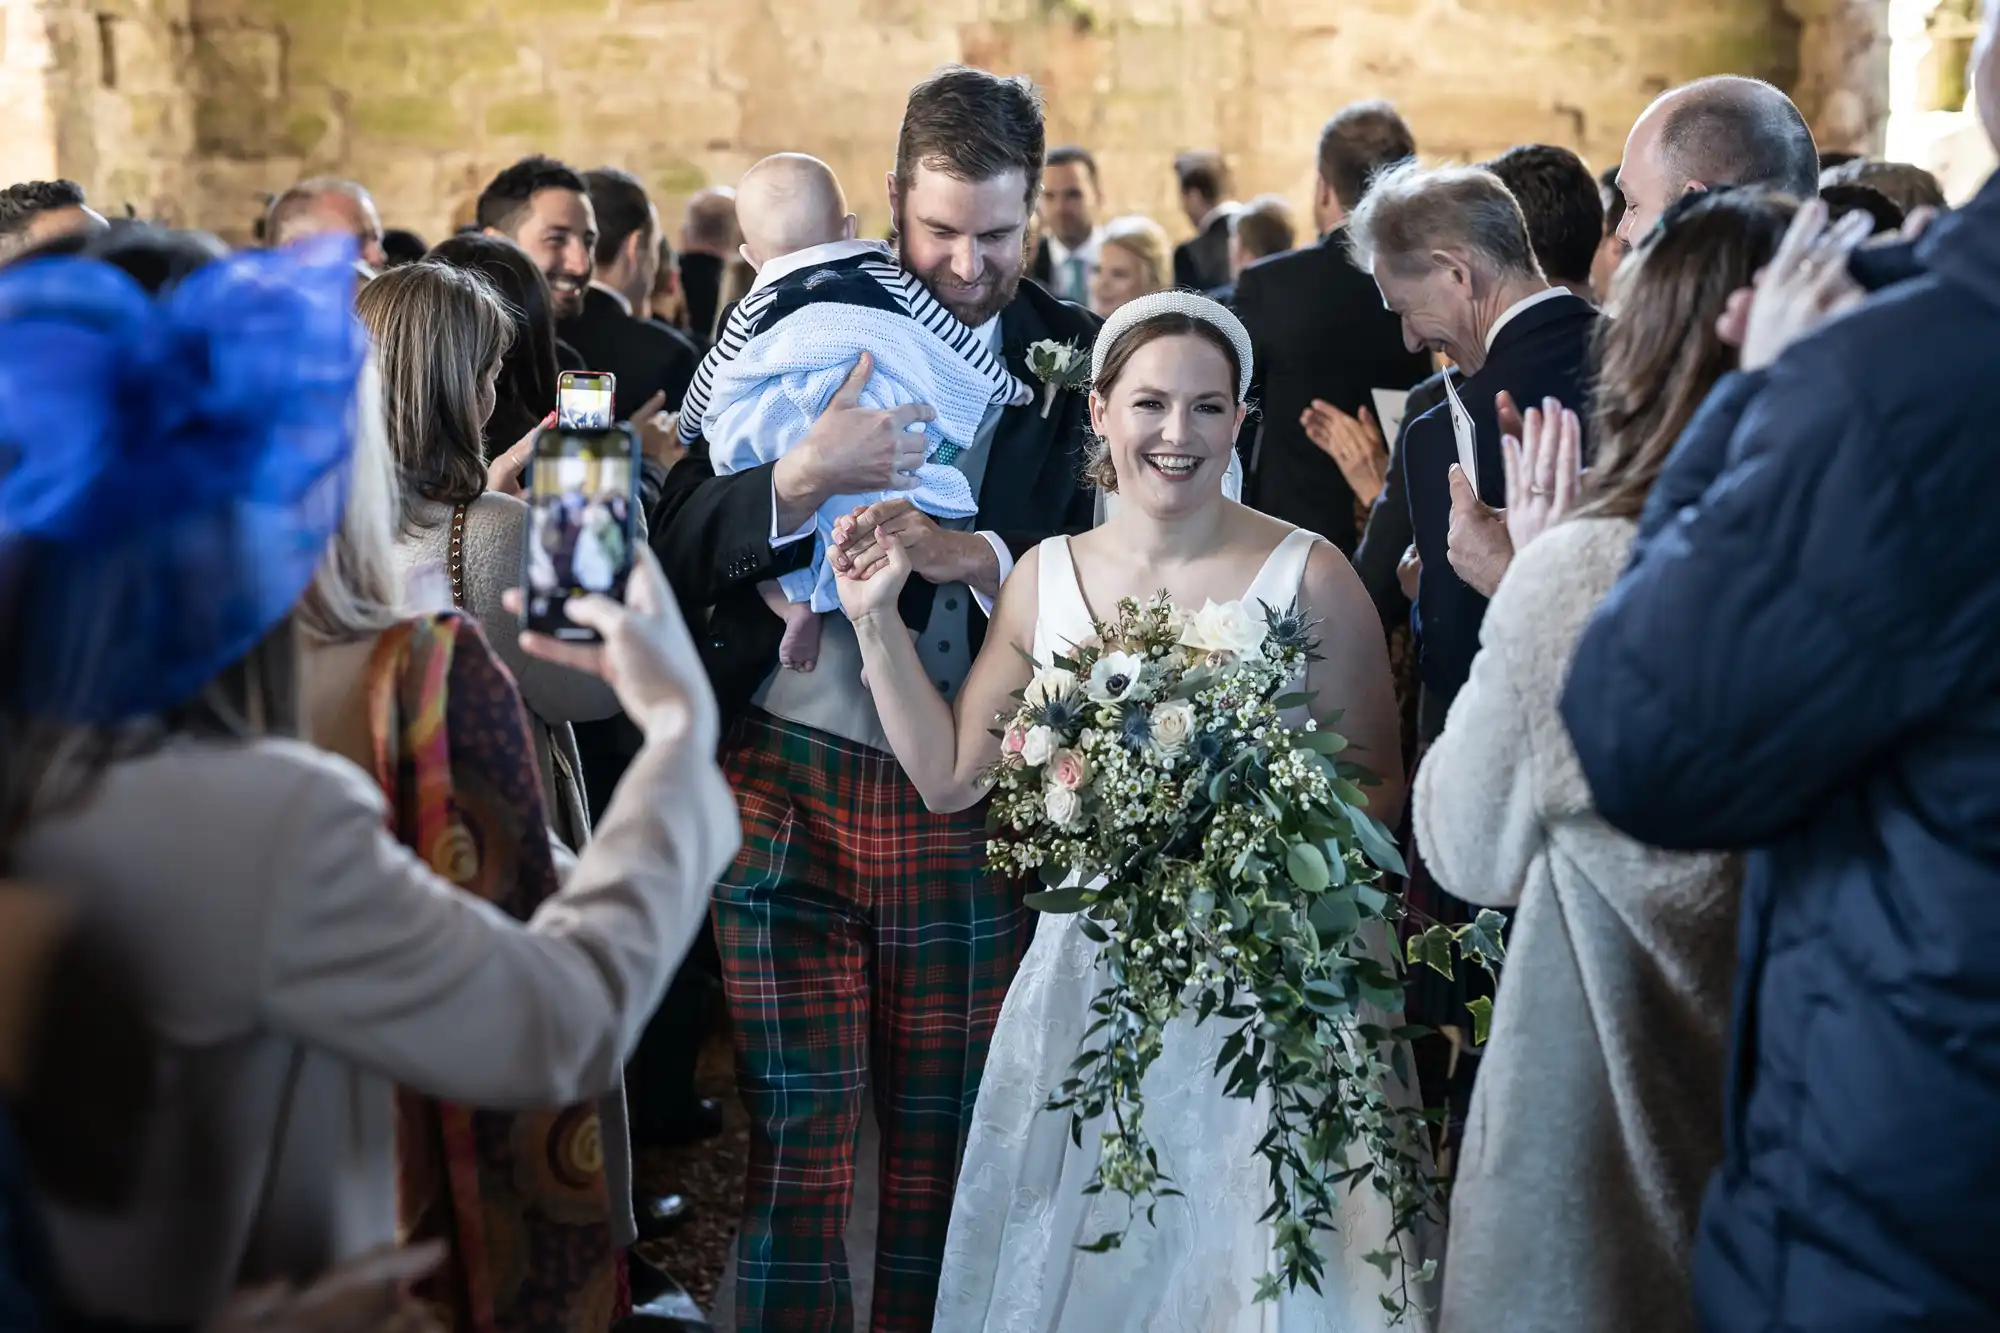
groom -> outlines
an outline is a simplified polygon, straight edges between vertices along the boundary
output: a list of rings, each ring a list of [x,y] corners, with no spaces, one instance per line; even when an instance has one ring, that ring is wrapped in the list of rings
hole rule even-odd
[[[815,671],[800,674],[776,666],[781,627],[755,586],[810,562],[815,509],[836,494],[909,487],[923,439],[903,431],[920,410],[868,411],[844,391],[792,452],[774,464],[719,478],[698,458],[681,464],[654,514],[654,544],[685,608],[710,607],[701,646],[724,709],[738,714],[721,756],[742,807],[744,849],[715,892],[714,919],[737,1048],[738,1082],[752,1121],[751,1155],[738,1253],[737,1327],[747,1330],[847,1330],[854,1321],[844,1243],[865,1085],[881,1129],[881,1197],[872,1328],[929,1330],[963,1138],[998,1011],[1032,928],[1017,887],[987,877],[984,811],[931,815],[892,756],[865,686],[852,626],[829,615]],[[1037,199],[1045,151],[1041,99],[1027,81],[951,67],[911,91],[888,189],[902,265],[1032,385],[1028,348],[1045,339],[1089,350],[1096,321],[1023,279],[1026,228]],[[879,529],[895,531],[916,566],[900,607],[939,688],[953,696],[983,641],[986,614],[1013,564],[1044,537],[1089,526],[1093,497],[1079,483],[1087,406],[1082,392],[1064,391],[1021,408],[990,408],[974,442],[955,459],[979,502],[974,521],[942,524],[896,499],[868,511],[858,545]]]

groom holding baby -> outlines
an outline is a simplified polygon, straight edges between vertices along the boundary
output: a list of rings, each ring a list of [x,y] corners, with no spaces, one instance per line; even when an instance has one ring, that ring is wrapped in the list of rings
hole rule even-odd
[[[848,1221],[864,1086],[872,1093],[883,1145],[873,1329],[929,1330],[963,1138],[1001,1003],[1033,927],[1019,888],[987,876],[984,810],[931,815],[891,754],[865,685],[854,631],[837,612],[825,615],[810,671],[779,667],[785,621],[759,589],[830,558],[819,536],[825,515],[871,492],[970,492],[969,516],[940,517],[903,497],[869,505],[844,556],[865,566],[882,557],[878,533],[894,533],[916,568],[900,604],[922,660],[948,698],[958,689],[984,638],[985,616],[1015,560],[1048,536],[1090,526],[1094,496],[1080,484],[1088,404],[1080,388],[1045,389],[1028,366],[1035,343],[1071,344],[1087,355],[1097,322],[1024,278],[1026,229],[1039,191],[1045,144],[1040,97],[1026,81],[953,67],[911,91],[888,184],[900,268],[834,246],[804,262],[767,265],[745,306],[810,313],[816,300],[860,301],[912,320],[973,364],[990,357],[1032,393],[995,392],[984,404],[912,402],[909,385],[957,382],[903,365],[905,342],[859,366],[795,442],[756,441],[766,462],[717,470],[708,453],[743,452],[709,440],[676,469],[652,518],[653,543],[691,621],[707,613],[698,640],[730,726],[721,757],[742,808],[744,847],[715,892],[714,918],[753,1139],[738,1256],[737,1321],[739,1329],[845,1329],[854,1323],[843,1235]],[[923,292],[953,319],[925,319]],[[897,293],[902,273],[923,291]]]

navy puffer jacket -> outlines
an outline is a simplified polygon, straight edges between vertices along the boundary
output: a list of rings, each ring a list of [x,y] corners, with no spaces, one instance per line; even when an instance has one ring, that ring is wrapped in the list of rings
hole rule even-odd
[[[2000,1329],[2000,183],[1989,182],[1973,204],[1935,224],[1914,252],[1925,273],[1880,292],[1757,375],[1726,378],[1683,437],[1649,507],[1632,565],[1579,645],[1562,709],[1600,811],[1625,832],[1667,848],[1748,850],[1723,1165],[1704,1202],[1696,1266],[1697,1305],[1711,1333]]]

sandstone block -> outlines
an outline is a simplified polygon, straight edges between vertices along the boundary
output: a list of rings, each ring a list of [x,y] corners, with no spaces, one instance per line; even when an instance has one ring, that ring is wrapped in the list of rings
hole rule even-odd
[[[349,126],[357,136],[397,143],[431,147],[460,142],[465,128],[463,119],[448,99],[437,96],[407,95],[367,97],[356,101],[349,114]]]

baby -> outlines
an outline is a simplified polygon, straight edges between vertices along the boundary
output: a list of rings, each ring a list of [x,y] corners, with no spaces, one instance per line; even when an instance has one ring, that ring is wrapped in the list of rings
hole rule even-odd
[[[830,168],[808,155],[780,154],[756,163],[737,186],[737,217],[745,240],[740,253],[759,272],[750,292],[731,312],[713,348],[700,365],[681,412],[680,437],[690,448],[705,435],[714,471],[723,475],[776,460],[801,440],[865,350],[875,367],[860,401],[879,410],[920,402],[935,408],[938,420],[925,426],[927,451],[913,490],[832,497],[818,512],[812,525],[817,545],[811,566],[759,587],[767,603],[786,623],[779,660],[788,670],[811,671],[817,660],[821,613],[839,608],[827,550],[833,522],[858,507],[898,494],[937,519],[971,518],[978,509],[965,476],[950,464],[974,439],[989,405],[1032,402],[1033,390],[1013,375],[978,334],[946,311],[882,244],[856,240],[857,223]]]

